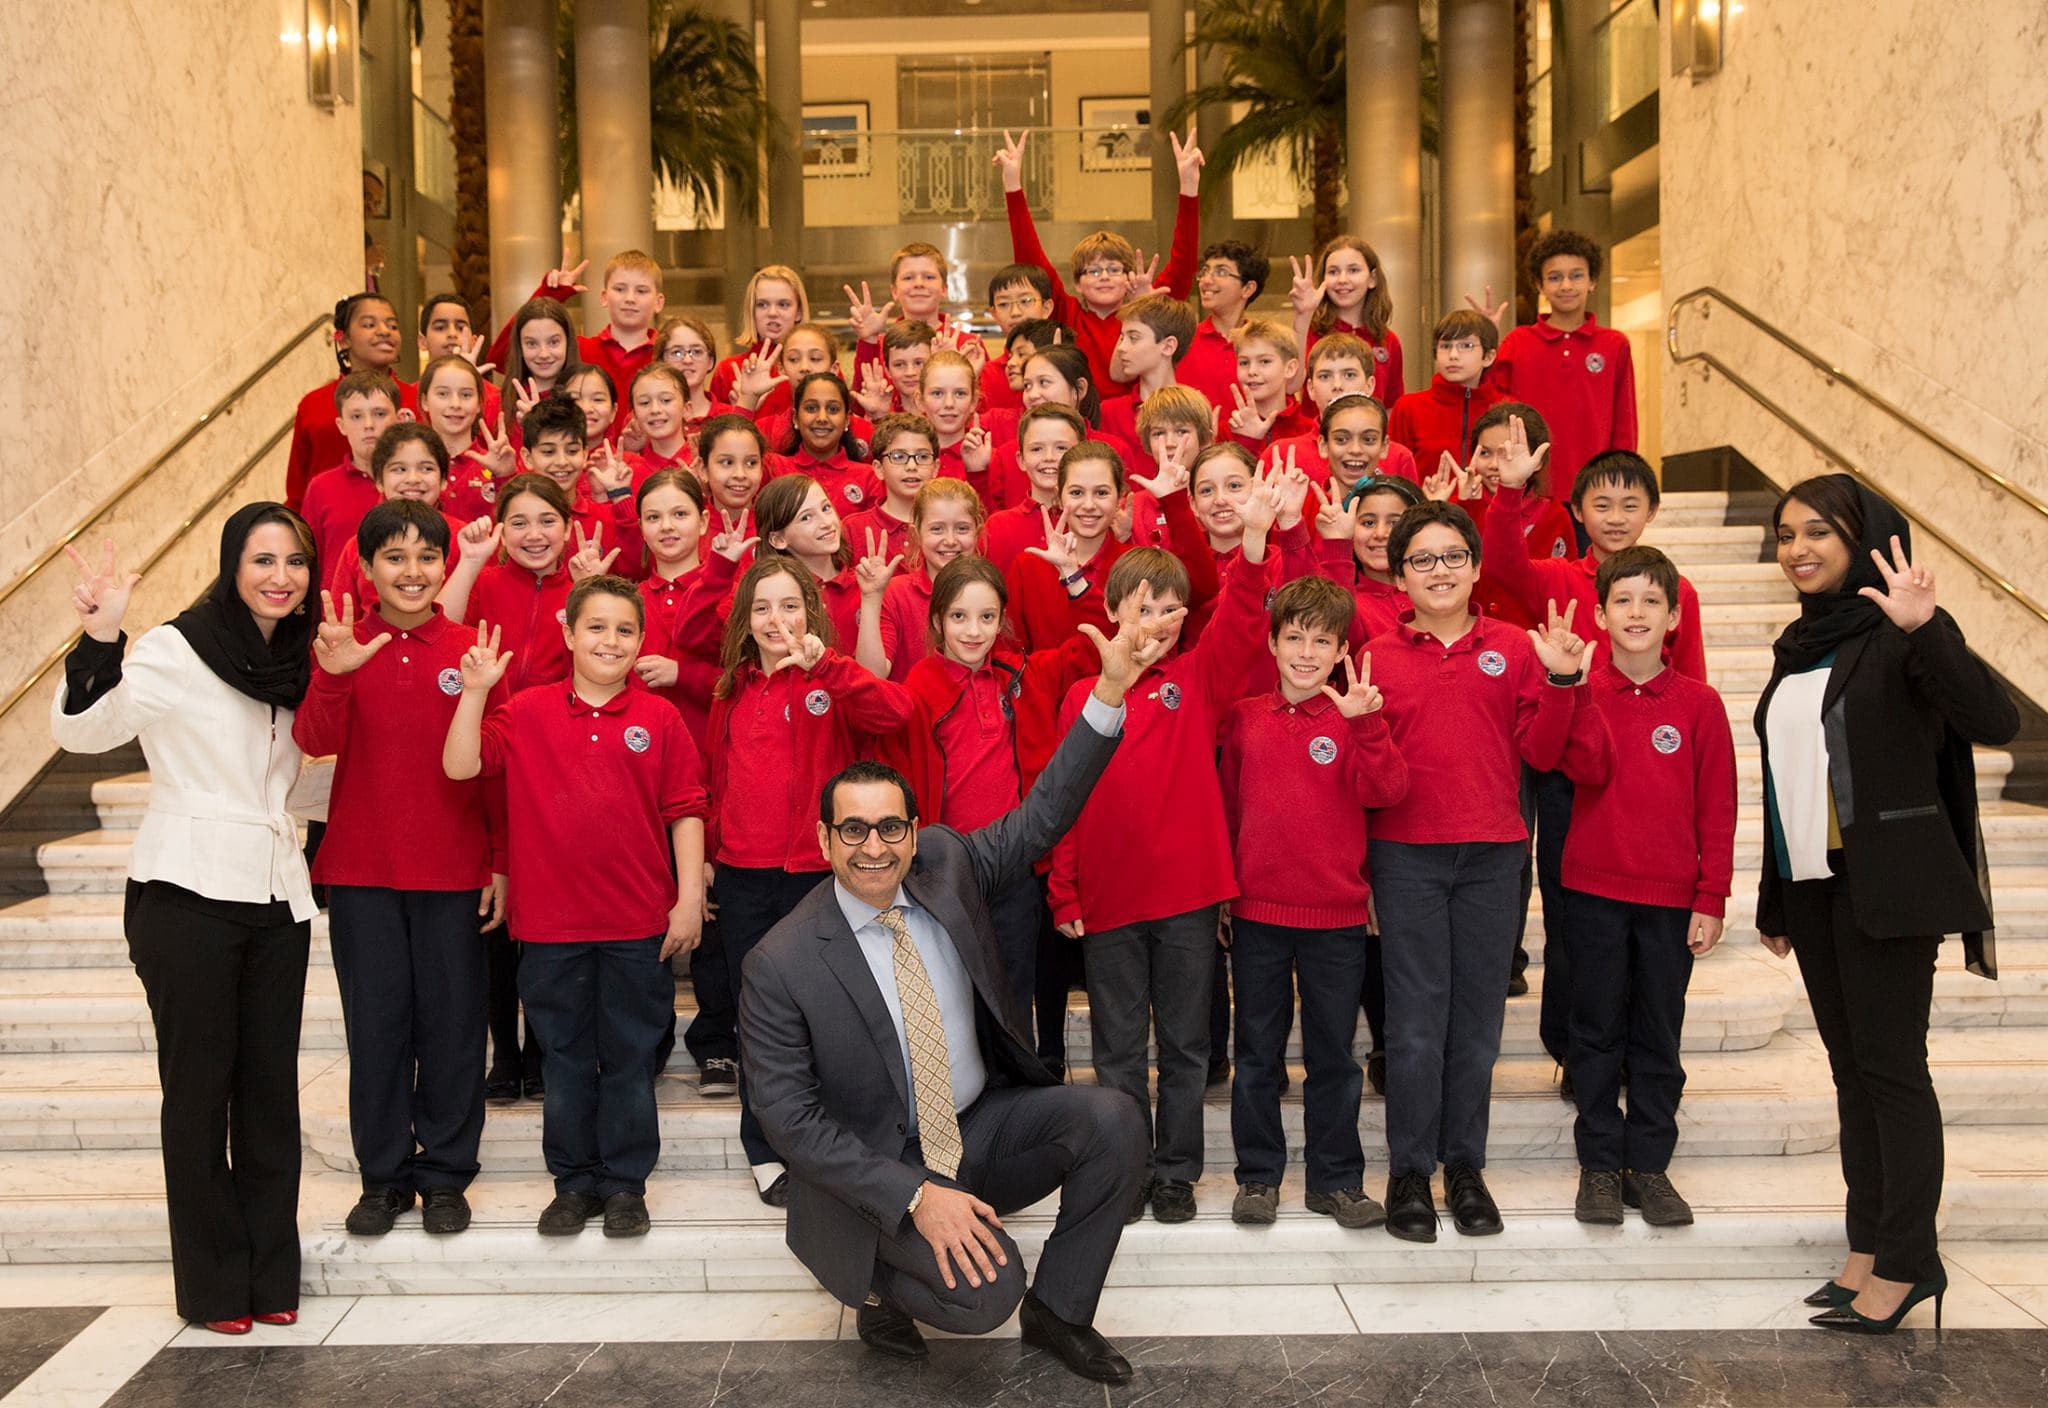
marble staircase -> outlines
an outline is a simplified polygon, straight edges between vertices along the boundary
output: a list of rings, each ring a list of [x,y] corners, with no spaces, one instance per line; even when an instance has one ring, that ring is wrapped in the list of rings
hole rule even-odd
[[[1749,720],[1769,669],[1769,642],[1797,608],[1765,550],[1757,499],[1672,494],[1649,538],[1673,553],[1700,591],[1712,672],[1735,726],[1742,803],[1729,940],[1695,970],[1684,1033],[1689,1077],[1675,1177],[1701,1215],[1691,1230],[1589,1229],[1572,1220],[1572,1117],[1536,1038],[1537,996],[1510,1001],[1494,1100],[1489,1176],[1508,1220],[1505,1236],[1415,1248],[1379,1233],[1347,1234],[1299,1205],[1300,1069],[1284,1111],[1294,1158],[1279,1224],[1260,1230],[1232,1226],[1228,1098],[1212,1091],[1207,1122],[1209,1167],[1195,1223],[1169,1229],[1147,1220],[1129,1229],[1111,1278],[1115,1283],[1169,1285],[1826,1276],[1839,1260],[1840,1194],[1832,1088],[1796,971],[1756,945],[1751,884],[1761,832],[1759,763]],[[149,1262],[167,1260],[152,1029],[121,938],[121,893],[129,839],[147,801],[149,780],[135,757],[62,761],[0,831],[0,1258],[10,1262]],[[649,1197],[656,1230],[640,1243],[538,1238],[531,1223],[551,1192],[540,1165],[538,1106],[491,1108],[471,1231],[453,1239],[427,1239],[412,1213],[385,1239],[351,1240],[340,1228],[356,1190],[346,1117],[347,1063],[323,917],[316,925],[300,1061],[306,1156],[303,1212],[307,1289],[326,1293],[798,1289],[812,1283],[783,1247],[780,1216],[757,1201],[738,1145],[736,1104],[701,1099],[682,1050],[661,1082],[663,1158]],[[2048,1241],[2048,869],[2047,746],[2025,743],[1977,754],[2000,930],[2001,980],[1991,984],[1962,973],[1958,947],[1944,948],[1929,1043],[1950,1137],[1943,1235],[1954,1239]],[[1088,1011],[1078,993],[1067,1015],[1076,1079],[1088,1079]],[[1370,1171],[1382,1168],[1383,1105],[1368,1095],[1362,1118]],[[1053,1210],[1040,1206],[1008,1220],[1028,1252],[1044,1241]]]

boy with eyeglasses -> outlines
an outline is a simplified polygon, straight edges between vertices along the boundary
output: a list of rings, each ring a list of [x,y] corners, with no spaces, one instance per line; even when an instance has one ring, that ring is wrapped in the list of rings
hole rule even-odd
[[[867,543],[871,532],[880,536],[885,558],[907,554],[916,497],[921,487],[934,476],[937,459],[937,434],[926,416],[893,412],[876,420],[871,439],[872,463],[882,482],[884,494],[874,506],[842,519],[846,541],[858,547]]]
[[[1495,404],[1507,398],[1505,393],[1486,382],[1486,373],[1496,360],[1501,338],[1496,324],[1484,314],[1469,308],[1446,313],[1434,327],[1435,373],[1429,387],[1402,395],[1391,407],[1387,437],[1409,448],[1417,467],[1426,475],[1433,472],[1447,453],[1461,466],[1468,463],[1477,421]]]
[[[1630,344],[1625,333],[1598,324],[1590,309],[1602,267],[1601,247],[1585,235],[1569,230],[1546,233],[1531,249],[1528,267],[1550,310],[1535,323],[1513,328],[1502,341],[1486,381],[1503,395],[1533,405],[1553,428],[1549,478],[1553,496],[1563,503],[1580,468],[1597,455],[1612,450],[1636,451],[1638,444],[1636,393]]]
[[[1410,774],[1407,797],[1371,817],[1368,856],[1380,928],[1386,1001],[1388,1185],[1386,1226],[1397,1239],[1433,1243],[1438,1227],[1430,1180],[1440,1159],[1445,1167],[1445,1198],[1460,1234],[1488,1236],[1503,1229],[1484,1179],[1492,1072],[1499,1050],[1511,949],[1522,920],[1520,878],[1529,836],[1519,806],[1521,765],[1554,770],[1577,733],[1592,740],[1602,726],[1583,689],[1586,643],[1574,630],[1575,605],[1549,609],[1542,631],[1517,629],[1471,611],[1471,596],[1480,574],[1480,533],[1468,514],[1454,504],[1427,501],[1404,512],[1388,537],[1388,563],[1412,607],[1395,629],[1372,640],[1373,682],[1384,690],[1386,724]]]
[[[1235,335],[1250,306],[1264,289],[1270,273],[1270,261],[1250,245],[1235,239],[1210,244],[1203,250],[1196,275],[1196,287],[1203,316],[1175,370],[1177,381],[1201,392],[1216,407],[1231,406],[1230,388],[1238,382]]]

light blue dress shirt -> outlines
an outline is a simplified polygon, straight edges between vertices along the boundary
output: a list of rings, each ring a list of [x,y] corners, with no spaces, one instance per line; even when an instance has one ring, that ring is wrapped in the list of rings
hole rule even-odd
[[[963,1112],[981,1093],[987,1082],[987,1069],[978,1041],[973,983],[952,940],[931,914],[911,902],[899,891],[897,901],[914,944],[930,978],[945,1032],[954,1108]],[[882,911],[856,897],[835,879],[834,894],[879,988],[899,1043],[907,1089],[913,1090],[910,1111],[913,1132],[916,1120],[914,1082],[896,978],[893,935],[875,917]]]

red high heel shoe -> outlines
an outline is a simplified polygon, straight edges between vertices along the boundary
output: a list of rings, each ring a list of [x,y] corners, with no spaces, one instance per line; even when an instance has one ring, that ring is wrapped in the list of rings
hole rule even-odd
[[[254,1322],[276,1326],[294,1326],[298,1320],[298,1313],[295,1309],[276,1312],[253,1315]]]
[[[204,1322],[205,1328],[216,1333],[226,1335],[243,1335],[249,1333],[252,1327],[252,1317],[244,1316],[232,1319]]]

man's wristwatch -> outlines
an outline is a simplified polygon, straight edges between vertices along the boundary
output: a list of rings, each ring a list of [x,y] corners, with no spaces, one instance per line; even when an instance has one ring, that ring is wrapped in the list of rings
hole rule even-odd
[[[908,1204],[906,1210],[906,1215],[913,1217],[923,1201],[928,1185],[928,1181],[919,1184]]]

